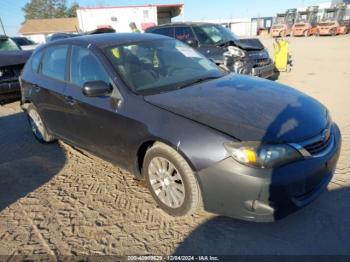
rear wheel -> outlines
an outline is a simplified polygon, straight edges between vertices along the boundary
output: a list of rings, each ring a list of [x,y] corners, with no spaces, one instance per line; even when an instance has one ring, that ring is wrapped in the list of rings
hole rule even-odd
[[[153,197],[161,209],[170,215],[175,216],[181,216],[190,215],[195,212],[201,202],[201,198],[199,186],[196,178],[191,168],[184,158],[174,149],[162,143],[158,142],[146,152],[143,167],[143,174],[146,180],[149,189]]]
[[[47,143],[55,141],[55,140],[54,136],[50,135],[47,130],[44,123],[35,106],[31,104],[30,104],[27,109],[27,115],[30,126],[33,133],[35,137],[39,142],[43,143]]]

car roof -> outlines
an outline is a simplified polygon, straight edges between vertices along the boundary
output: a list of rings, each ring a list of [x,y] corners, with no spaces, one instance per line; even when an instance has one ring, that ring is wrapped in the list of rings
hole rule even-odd
[[[149,29],[160,28],[164,27],[177,26],[192,26],[209,25],[216,25],[215,23],[201,22],[176,22],[174,23],[170,23],[164,24],[157,26],[152,27],[147,29],[146,32]]]
[[[99,48],[104,48],[108,46],[124,44],[141,42],[154,40],[169,39],[173,39],[168,37],[156,34],[140,33],[103,33],[105,34],[87,35],[79,36],[75,37],[62,39],[55,41],[49,43],[48,45],[63,44],[91,44]]]

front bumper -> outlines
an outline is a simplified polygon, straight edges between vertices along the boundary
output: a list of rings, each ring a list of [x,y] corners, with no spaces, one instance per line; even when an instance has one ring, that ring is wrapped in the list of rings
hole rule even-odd
[[[325,155],[321,157],[314,157],[293,163],[274,169],[262,169],[245,166],[239,163],[230,157],[208,168],[198,172],[198,180],[201,187],[205,211],[245,220],[259,222],[271,222],[279,219],[297,210],[313,201],[325,189],[332,178],[339,155],[341,144],[341,136],[338,128],[335,124],[333,128],[334,144],[332,149]]]
[[[271,36],[274,37],[280,37],[283,30],[281,29],[272,29],[271,32]]]
[[[309,29],[304,28],[300,28],[298,29],[294,29],[293,34],[293,36],[304,36],[305,31]]]
[[[263,78],[269,78],[273,76],[274,74],[275,67],[273,63],[272,62],[269,64],[264,66],[258,67],[253,67],[251,71],[251,75],[256,76]]]
[[[248,61],[241,62],[241,61],[235,63],[230,69],[230,71],[237,73],[242,74],[260,77],[263,78],[269,78],[275,75],[275,67],[272,61],[272,59],[269,63],[261,66],[256,65],[254,62]]]
[[[320,28],[318,29],[319,35],[323,36],[326,35],[330,35],[332,34],[332,30],[328,28]]]

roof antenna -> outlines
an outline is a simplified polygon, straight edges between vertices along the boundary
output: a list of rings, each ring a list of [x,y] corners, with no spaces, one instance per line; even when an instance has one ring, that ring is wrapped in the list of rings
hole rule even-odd
[[[1,16],[0,18],[0,23],[4,34],[6,37],[6,32],[3,24],[2,21]]]

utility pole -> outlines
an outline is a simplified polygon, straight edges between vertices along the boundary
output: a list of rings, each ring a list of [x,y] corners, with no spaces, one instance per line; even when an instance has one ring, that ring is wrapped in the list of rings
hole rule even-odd
[[[0,16],[0,22],[4,35],[6,35],[6,34],[2,21]]]

